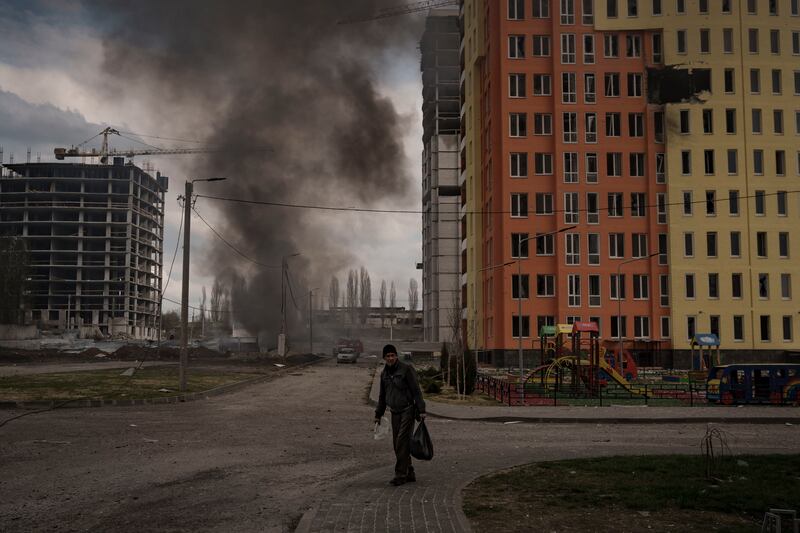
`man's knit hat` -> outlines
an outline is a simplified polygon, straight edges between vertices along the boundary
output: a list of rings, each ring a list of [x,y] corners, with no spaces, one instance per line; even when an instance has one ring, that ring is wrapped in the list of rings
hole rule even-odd
[[[383,347],[383,356],[384,358],[387,354],[392,353],[397,354],[397,350],[394,345],[390,344],[388,344]]]

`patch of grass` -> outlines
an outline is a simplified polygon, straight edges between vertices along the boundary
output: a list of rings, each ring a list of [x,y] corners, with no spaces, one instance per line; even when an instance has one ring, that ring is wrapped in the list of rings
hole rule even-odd
[[[163,367],[147,367],[137,370],[132,378],[120,375],[125,369],[12,376],[0,377],[0,401],[58,401],[88,397],[95,399],[143,399],[178,395],[179,385],[179,370],[177,366],[165,366]],[[224,385],[250,379],[259,376],[258,374],[227,372],[216,372],[206,369],[190,369],[187,376],[187,392],[200,392]],[[168,392],[160,392],[164,388]]]
[[[800,455],[768,455],[764,456],[734,456],[728,459],[718,480],[706,480],[704,458],[699,456],[641,456],[600,458],[538,463],[485,476],[472,483],[464,492],[464,510],[476,531],[498,530],[501,522],[505,524],[504,531],[538,530],[579,531],[634,531],[639,529],[670,530],[673,522],[678,525],[676,531],[751,531],[754,523],[759,522],[768,508],[796,508],[800,485]],[[530,520],[535,516],[536,526]]]
[[[425,394],[425,399],[429,399],[437,402],[461,405],[480,406],[502,406],[499,402],[493,398],[478,391],[473,392],[473,394],[459,398],[454,388],[449,386],[444,386],[440,392],[436,394]]]

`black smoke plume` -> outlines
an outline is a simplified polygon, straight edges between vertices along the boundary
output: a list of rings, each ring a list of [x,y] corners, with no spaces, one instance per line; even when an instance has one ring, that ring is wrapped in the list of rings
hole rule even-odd
[[[147,94],[155,112],[164,118],[166,128],[205,136],[206,144],[223,150],[198,159],[192,177],[226,176],[229,181],[202,187],[204,192],[223,196],[284,202],[369,205],[378,200],[404,201],[412,183],[400,143],[406,126],[390,101],[378,93],[378,73],[395,53],[413,51],[422,29],[421,15],[339,26],[336,21],[368,15],[387,5],[369,0],[206,0],[160,1],[138,0],[134,2],[92,2],[100,26],[107,29],[104,64],[109,92],[122,102]],[[282,257],[299,251],[303,254],[289,261],[297,306],[304,307],[303,286],[318,286],[325,295],[331,274],[370,258],[355,258],[341,246],[340,236],[325,229],[325,218],[313,212],[222,203],[199,200],[198,210],[221,209],[226,221],[219,230],[249,256],[264,264],[280,265]],[[252,331],[274,334],[280,325],[281,269],[265,269],[246,262],[217,240],[201,263],[233,288],[234,317]]]

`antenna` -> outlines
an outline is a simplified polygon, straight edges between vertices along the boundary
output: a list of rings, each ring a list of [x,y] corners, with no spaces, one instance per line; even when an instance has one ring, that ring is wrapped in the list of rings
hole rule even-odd
[[[4,151],[3,146],[0,145],[0,164],[3,164],[4,162]]]
[[[37,152],[36,162],[39,163],[41,163],[41,152]]]
[[[30,163],[31,161],[31,147],[29,146],[28,145],[27,150],[26,163]]]
[[[10,164],[13,164],[14,162],[14,155],[12,152],[10,155]]]

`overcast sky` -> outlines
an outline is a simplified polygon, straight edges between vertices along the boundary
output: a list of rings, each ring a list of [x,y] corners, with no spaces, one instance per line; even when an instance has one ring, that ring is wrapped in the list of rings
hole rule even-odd
[[[164,84],[146,82],[153,73],[138,63],[115,59],[115,68],[109,68],[109,43],[120,24],[108,2],[100,12],[80,1],[39,0],[0,3],[0,105],[0,143],[5,161],[25,162],[28,146],[33,160],[52,161],[53,147],[78,144],[110,125],[127,132],[162,137],[198,140],[207,143],[214,136],[202,113],[194,113],[189,104],[195,104],[190,95],[165,94]],[[327,296],[329,271],[315,252],[322,242],[349,250],[347,264],[335,264],[341,285],[345,284],[347,267],[367,266],[371,276],[375,303],[381,280],[397,282],[398,304],[405,305],[409,277],[421,277],[414,265],[421,260],[421,215],[387,215],[309,212],[305,224],[313,224],[316,242],[310,241],[307,249],[295,241],[296,248],[314,264],[308,282],[320,287]],[[309,175],[282,199],[306,204],[308,199],[328,205],[420,209],[421,97],[419,54],[413,39],[398,39],[398,45],[376,50],[366,61],[379,99],[387,98],[394,107],[400,127],[401,167],[396,173],[409,183],[390,194],[348,199],[327,192],[313,197],[311,190],[326,191],[325,184]],[[165,271],[175,250],[180,210],[177,202],[186,178],[203,178],[197,167],[197,156],[177,155],[136,157],[137,165],[146,161],[171,178],[166,204]],[[195,216],[193,220],[191,304],[197,305],[201,286],[210,290],[215,274],[209,254],[221,244]],[[200,198],[196,208],[233,243],[240,240],[218,204]],[[180,250],[165,297],[180,301]],[[152,26],[152,14],[124,13],[134,18],[123,22],[134,30]],[[224,182],[196,185],[196,192],[231,194]],[[169,54],[169,40],[156,44],[143,40],[142,46]],[[289,231],[284,227],[261,228],[262,240]],[[198,145],[146,138],[146,142],[166,147]],[[125,139],[111,138],[112,147],[145,148]],[[253,270],[231,253],[228,258],[245,275]],[[411,32],[422,32],[421,17],[397,23],[411,26]],[[276,200],[260,197],[256,188],[249,199]],[[365,26],[350,26],[348,32],[361,32]],[[139,46],[132,38],[125,41],[128,48]],[[371,149],[368,141],[360,149],[367,155]],[[218,82],[209,68],[209,85]],[[221,141],[231,145],[240,141],[234,138]],[[137,82],[138,69],[142,69],[142,83]],[[280,64],[272,73],[281,76]],[[178,307],[165,301],[165,309]],[[277,125],[272,135],[282,135]],[[347,54],[345,44],[337,53]]]

